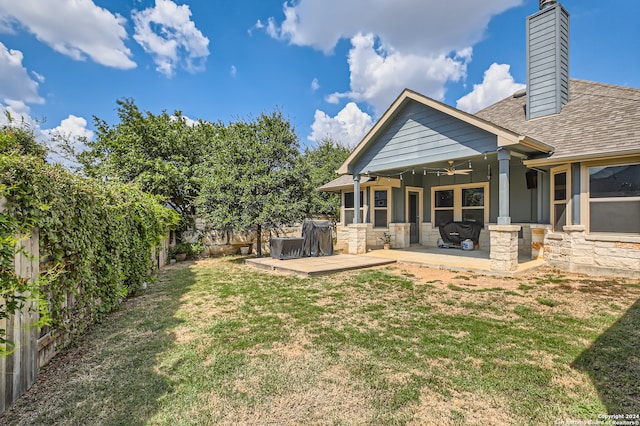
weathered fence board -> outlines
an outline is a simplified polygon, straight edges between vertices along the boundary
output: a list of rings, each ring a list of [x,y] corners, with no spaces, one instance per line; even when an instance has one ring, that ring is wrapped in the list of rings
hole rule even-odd
[[[0,412],[4,411],[11,403],[30,388],[35,382],[38,371],[38,346],[37,342],[38,334],[37,328],[34,324],[38,321],[37,309],[33,309],[32,303],[28,303],[22,310],[0,324],[6,331],[6,338],[14,342],[14,352],[5,358],[0,357]],[[34,228],[29,238],[23,239],[20,243],[21,250],[16,254],[14,261],[14,267],[19,276],[37,281],[39,272],[39,248],[38,241],[39,237],[38,230]]]

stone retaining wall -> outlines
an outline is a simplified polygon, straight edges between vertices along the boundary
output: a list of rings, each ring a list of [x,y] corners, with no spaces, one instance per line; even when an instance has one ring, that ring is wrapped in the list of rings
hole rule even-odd
[[[237,232],[233,231],[223,231],[214,229],[200,218],[195,218],[195,230],[187,231],[182,232],[181,237],[185,242],[192,243],[199,241],[203,244],[204,249],[201,255],[205,257],[212,256],[239,254],[241,247],[250,247],[253,253],[256,249],[256,231]],[[277,237],[301,237],[302,233],[302,224],[297,225],[282,227],[271,232],[263,230],[261,241],[263,254],[268,254],[270,251],[269,242],[270,236]]]

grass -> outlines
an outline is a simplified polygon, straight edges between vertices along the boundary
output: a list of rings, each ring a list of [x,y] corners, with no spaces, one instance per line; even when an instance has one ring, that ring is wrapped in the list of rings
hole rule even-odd
[[[213,424],[548,424],[565,419],[598,420],[598,414],[640,413],[638,349],[640,323],[639,288],[622,282],[582,282],[555,272],[512,282],[509,286],[482,285],[482,276],[454,277],[478,287],[471,290],[439,280],[424,279],[392,268],[351,272],[334,276],[306,279],[261,273],[228,258],[170,268],[141,296],[128,300],[124,307],[87,333],[76,345],[65,350],[45,368],[33,389],[0,418],[2,424],[208,425]]]

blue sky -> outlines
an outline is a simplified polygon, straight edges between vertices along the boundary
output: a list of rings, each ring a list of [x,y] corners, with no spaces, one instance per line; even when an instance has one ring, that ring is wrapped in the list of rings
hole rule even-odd
[[[116,99],[132,97],[142,110],[154,112],[181,110],[188,118],[227,122],[279,109],[293,122],[303,147],[328,136],[347,146],[354,146],[405,86],[471,113],[512,93],[525,83],[525,17],[538,11],[538,0],[381,0],[247,0],[243,1],[191,0],[0,0],[0,109],[30,121],[45,140],[54,131],[72,138],[79,136],[93,137],[93,115],[117,124]],[[561,2],[571,15],[570,75],[577,78],[640,88],[640,3],[636,0],[566,0]]]

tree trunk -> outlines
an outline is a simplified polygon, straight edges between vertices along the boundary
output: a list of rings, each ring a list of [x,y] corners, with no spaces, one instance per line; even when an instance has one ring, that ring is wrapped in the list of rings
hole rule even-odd
[[[261,239],[262,228],[260,224],[257,225],[256,234],[256,249],[257,257],[262,257],[262,243],[261,245],[262,237]]]

